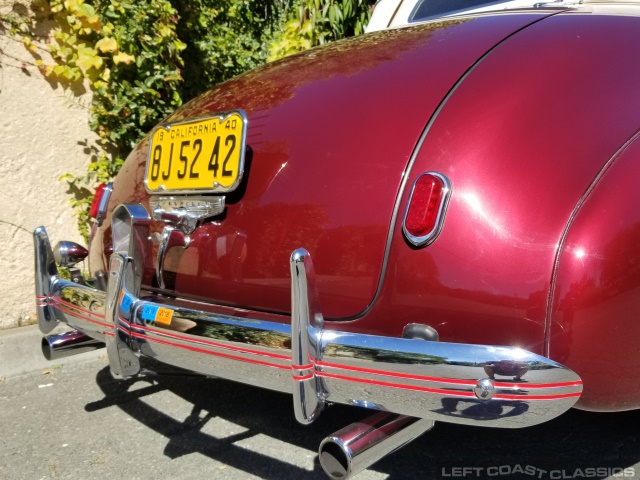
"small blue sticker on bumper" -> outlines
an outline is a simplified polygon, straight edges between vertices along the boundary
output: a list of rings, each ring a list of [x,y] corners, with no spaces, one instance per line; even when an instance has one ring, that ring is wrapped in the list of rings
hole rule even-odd
[[[141,312],[141,316],[143,320],[152,321],[150,322],[155,322],[156,318],[156,315],[158,311],[159,307],[151,305],[144,305]]]
[[[122,289],[121,296],[121,300],[120,305],[122,310],[126,312],[129,312],[131,305],[133,301],[132,297],[123,290]]]

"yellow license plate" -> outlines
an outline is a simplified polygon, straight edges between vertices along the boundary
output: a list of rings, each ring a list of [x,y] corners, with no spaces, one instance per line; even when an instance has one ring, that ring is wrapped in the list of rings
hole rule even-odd
[[[244,166],[245,142],[247,120],[244,112],[238,110],[159,126],[151,134],[145,177],[146,188],[151,193],[173,193],[178,194],[228,192],[233,191],[241,181]]]

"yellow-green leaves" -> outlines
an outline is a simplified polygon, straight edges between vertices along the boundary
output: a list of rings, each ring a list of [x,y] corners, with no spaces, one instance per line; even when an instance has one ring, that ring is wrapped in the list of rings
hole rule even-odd
[[[160,36],[164,38],[168,38],[172,37],[175,33],[175,27],[171,25],[163,24],[159,24],[157,27],[157,31]]]
[[[135,57],[131,55],[122,52],[113,56],[113,60],[116,65],[121,63],[128,64],[129,64],[135,61]]]
[[[72,10],[79,7],[79,6],[84,4],[84,0],[64,0],[62,3],[67,10]],[[52,6],[53,4],[55,2],[52,2]],[[61,2],[57,2],[55,3],[59,3]]]
[[[272,61],[328,42],[363,33],[371,14],[369,2],[365,0],[298,0],[298,8],[292,8],[291,19],[286,24],[280,37],[270,45],[268,61]]]
[[[74,63],[86,74],[92,67],[99,71],[102,67],[104,62],[102,58],[98,54],[97,50],[87,44],[81,44],[77,46],[77,59]]]
[[[76,33],[89,34],[93,31],[98,31],[101,26],[100,18],[95,9],[91,4],[87,4],[84,0],[65,0],[62,2],[59,0],[51,0],[51,12],[58,14],[66,14],[66,22],[68,27]]]
[[[22,38],[23,44],[30,52],[34,52],[38,49],[37,48],[30,37],[26,36]]]
[[[115,39],[111,37],[103,37],[96,43],[95,47],[101,51],[99,52],[106,53],[111,53],[117,51],[118,47]]]
[[[297,17],[288,21],[284,26],[283,32],[278,40],[271,43],[267,60],[269,62],[312,48],[314,42],[312,24],[310,20],[302,21]]]

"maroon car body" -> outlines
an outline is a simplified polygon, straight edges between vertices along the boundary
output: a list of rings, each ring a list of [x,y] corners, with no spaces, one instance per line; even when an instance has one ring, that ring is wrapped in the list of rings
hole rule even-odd
[[[224,214],[202,221],[190,236],[188,248],[170,247],[164,260],[164,288],[160,287],[154,266],[158,253],[158,242],[148,242],[141,291],[169,305],[210,312],[288,324],[292,314],[289,260],[293,251],[302,247],[312,255],[318,295],[327,330],[400,339],[408,324],[424,324],[437,332],[440,343],[514,346],[567,366],[581,378],[585,387],[575,407],[610,412],[640,407],[640,356],[638,350],[640,303],[640,190],[634,185],[640,171],[640,8],[629,4],[533,10],[455,18],[362,36],[267,65],[217,87],[178,110],[165,123],[241,108],[247,114],[246,163],[241,186],[227,196]],[[139,204],[152,211],[144,182],[149,136],[130,155],[113,185],[105,222],[94,230],[89,250],[91,275],[108,272],[113,251],[110,213],[120,204]],[[402,226],[413,183],[424,172],[438,172],[450,180],[452,192],[439,235],[429,246],[417,247],[407,241]],[[509,359],[483,365],[486,376],[496,381],[527,378],[529,368]],[[103,340],[104,327],[100,322],[81,325],[87,335]],[[149,238],[159,238],[165,224],[152,220]]]

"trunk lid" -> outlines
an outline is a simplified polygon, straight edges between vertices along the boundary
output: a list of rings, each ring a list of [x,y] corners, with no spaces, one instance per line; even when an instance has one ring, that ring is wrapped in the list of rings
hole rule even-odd
[[[540,13],[457,19],[366,35],[288,58],[253,71],[221,85],[182,107],[166,121],[173,122],[186,118],[235,109],[245,110],[248,120],[246,144],[248,150],[243,181],[237,191],[226,195],[227,209],[222,215],[209,219],[194,231],[189,248],[171,248],[164,263],[166,290],[178,296],[273,312],[290,312],[289,257],[294,249],[305,247],[313,257],[322,305],[327,318],[342,319],[357,316],[373,301],[383,267],[396,198],[408,162],[426,124],[448,92],[473,64],[496,44],[514,32],[549,14]],[[148,146],[148,137],[130,155],[115,183],[111,204],[134,201],[149,205],[143,182]],[[158,246],[154,244],[150,251],[144,284],[157,289],[152,270]],[[163,226],[157,223],[152,228],[159,233]]]

